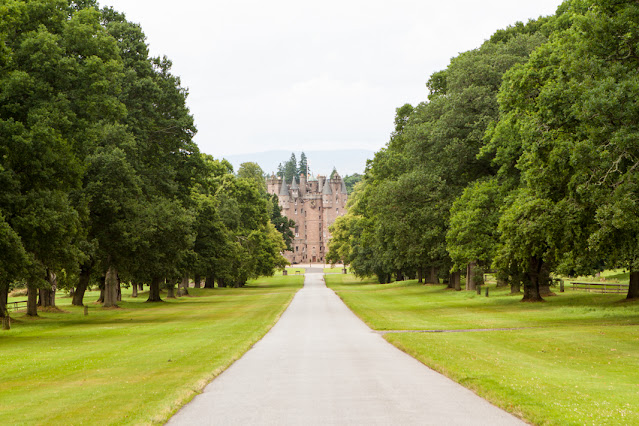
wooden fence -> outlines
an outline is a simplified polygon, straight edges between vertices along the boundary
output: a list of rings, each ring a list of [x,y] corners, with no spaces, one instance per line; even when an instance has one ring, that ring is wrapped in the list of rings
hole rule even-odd
[[[26,309],[27,307],[27,300],[23,300],[19,301],[7,302],[7,306],[6,304],[8,310],[13,310],[13,312],[17,312],[20,309]]]
[[[603,293],[628,293],[628,284],[612,283],[600,283],[578,282],[571,282],[572,290],[578,290],[590,292]]]

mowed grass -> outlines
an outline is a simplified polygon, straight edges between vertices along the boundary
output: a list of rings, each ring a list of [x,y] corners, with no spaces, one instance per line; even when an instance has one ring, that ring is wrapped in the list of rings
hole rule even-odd
[[[326,267],[328,268],[323,268],[323,272],[326,273],[335,274],[339,273],[339,274],[343,273],[343,268],[341,267]],[[350,268],[347,268],[347,272],[349,269]]]
[[[457,330],[486,329],[490,331],[415,333],[388,333],[384,335],[387,340],[432,368],[473,390],[484,398],[532,423],[544,425],[587,424],[639,424],[639,302],[623,302],[623,295],[607,295],[567,291],[546,299],[546,303],[522,303],[520,295],[511,296],[508,289],[500,289],[490,286],[490,297],[466,291],[457,292],[446,289],[441,285],[419,285],[414,280],[384,285],[358,280],[351,275],[326,276],[327,282],[356,314],[373,328],[379,330]],[[514,330],[495,330],[500,328],[514,328]]]
[[[144,303],[148,295],[144,292],[137,299],[129,298],[130,290],[124,290],[120,309],[104,309],[93,303],[98,293],[87,293],[85,303],[89,305],[89,316],[83,316],[83,308],[70,306],[70,298],[59,298],[56,303],[64,312],[57,313],[41,312],[39,318],[29,318],[22,314],[13,314],[12,330],[0,332],[0,424],[142,424],[163,423],[181,406],[202,390],[205,385],[244,353],[272,327],[303,283],[304,276],[282,276],[251,281],[245,289],[189,289],[191,296],[167,300],[163,303]]]

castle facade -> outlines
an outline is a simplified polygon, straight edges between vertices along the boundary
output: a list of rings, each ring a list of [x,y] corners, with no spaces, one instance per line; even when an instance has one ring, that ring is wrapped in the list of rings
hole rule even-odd
[[[330,234],[328,228],[338,217],[346,214],[347,190],[344,181],[337,173],[333,173],[332,178],[321,176],[307,178],[303,173],[299,176],[299,184],[295,176],[289,184],[274,175],[267,179],[267,190],[269,194],[278,194],[279,204],[282,208],[282,214],[295,222],[293,251],[285,251],[284,255],[291,264],[306,263],[324,263]]]

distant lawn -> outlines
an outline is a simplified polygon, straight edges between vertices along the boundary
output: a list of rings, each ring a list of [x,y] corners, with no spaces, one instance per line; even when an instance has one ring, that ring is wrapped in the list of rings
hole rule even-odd
[[[305,268],[295,267],[287,267],[286,270],[288,275],[304,275],[306,271],[306,269]],[[276,271],[276,275],[283,275],[282,270]]]
[[[39,318],[31,319],[20,313],[12,315],[14,319],[11,331],[0,331],[0,424],[138,424],[163,423],[180,407],[198,393],[209,382],[243,354],[272,327],[303,283],[303,276],[282,276],[251,281],[246,288],[230,289],[188,289],[192,296],[154,304],[144,303],[148,295],[144,292],[137,299],[129,298],[130,290],[123,290],[125,296],[120,309],[104,309],[90,302],[98,298],[97,292],[87,293],[85,300],[89,306],[89,316],[85,317],[82,308],[70,306],[70,298],[58,298],[56,302],[62,313],[41,313]]]
[[[434,369],[443,373],[499,406],[535,424],[639,424],[639,302],[623,302],[623,295],[568,292],[547,298],[545,303],[520,303],[521,296],[511,296],[508,289],[498,289],[490,285],[490,297],[466,291],[456,292],[439,285],[420,285],[413,281],[382,285],[356,279],[351,275],[332,275],[325,278],[327,282],[360,318],[376,330],[440,330],[522,328],[517,330],[497,331],[418,333],[390,333],[383,335],[387,340]]]
[[[323,268],[323,272],[326,273],[333,273],[331,274],[337,273],[341,273],[343,272],[343,268],[341,267],[326,267],[328,268]],[[347,272],[349,269],[350,268],[347,268]]]

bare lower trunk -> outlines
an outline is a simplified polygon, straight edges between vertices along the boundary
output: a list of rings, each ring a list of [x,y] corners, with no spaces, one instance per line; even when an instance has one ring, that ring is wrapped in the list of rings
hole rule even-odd
[[[511,283],[511,294],[521,293],[521,280],[519,276],[515,276],[517,277],[513,277]]]
[[[138,285],[137,283],[133,283],[132,286],[132,296],[133,298],[137,298],[138,296]]]
[[[38,289],[34,286],[28,283],[27,284],[28,293],[27,308],[27,316],[38,316],[37,309],[37,305]]]
[[[104,302],[105,294],[105,276],[101,276],[99,280],[99,284],[100,294],[99,298],[97,301],[98,303],[102,303]]]
[[[461,291],[461,273],[460,271],[456,271],[451,274],[451,279],[453,279],[455,292],[456,291]]]
[[[110,265],[106,273],[104,291],[104,302],[103,306],[106,308],[113,307],[117,307],[117,300],[118,284],[117,269],[112,265]]]
[[[227,287],[227,284],[224,278],[218,278],[218,286],[219,288],[223,288]]]
[[[439,283],[438,276],[438,268],[434,267],[431,267],[429,273],[428,283],[437,284]]]
[[[139,283],[139,290],[140,292],[144,291],[144,285],[143,283]]]
[[[628,291],[626,299],[635,299],[639,298],[639,271],[635,271],[631,270],[630,273],[630,278]]]
[[[149,296],[147,300],[147,302],[161,302],[162,300],[160,296],[160,284],[162,280],[162,278],[157,277],[153,277],[150,284],[149,289]]]
[[[167,298],[175,298],[175,294],[174,290],[175,288],[175,284],[173,280],[172,279],[166,281],[167,294]]]
[[[200,288],[201,286],[201,276],[196,274],[194,277],[194,288]]]
[[[47,302],[48,306],[54,307],[56,306],[55,301],[56,294],[57,288],[57,276],[53,271],[49,271],[48,276],[48,280],[50,285],[50,289],[48,289],[47,294],[48,299]]]
[[[205,283],[204,288],[208,288],[210,289],[214,288],[215,280],[215,276],[213,273],[209,273],[206,277],[205,279]]]
[[[189,279],[188,275],[185,275],[181,281],[178,293],[179,296],[185,296],[189,295],[188,289],[189,285]]]
[[[421,268],[419,268],[417,272],[418,282],[419,284],[423,283],[423,276],[422,278],[423,272]]]
[[[3,317],[8,316],[7,304],[8,300],[8,286],[6,286],[0,285],[0,317]]]
[[[122,299],[122,295],[121,282],[118,275],[117,284],[117,295],[116,299],[117,301],[121,301]]]
[[[475,290],[476,288],[476,283],[475,279],[476,267],[477,265],[475,261],[473,261],[468,264],[467,268],[466,281],[466,290]]]
[[[529,301],[534,302],[539,301],[543,301],[540,291],[540,277],[543,265],[543,262],[539,259],[535,257],[531,257],[529,260],[528,269],[523,277],[524,295],[522,301]]]

